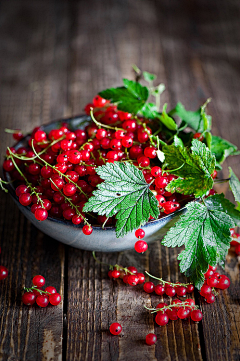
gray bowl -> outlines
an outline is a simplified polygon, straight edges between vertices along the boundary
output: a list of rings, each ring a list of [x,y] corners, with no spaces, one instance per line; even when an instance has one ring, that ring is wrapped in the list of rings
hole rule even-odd
[[[101,226],[93,226],[93,231],[91,235],[87,236],[83,234],[82,230],[83,224],[79,225],[75,225],[70,221],[59,219],[49,216],[45,221],[41,222],[37,221],[34,215],[31,211],[30,207],[25,207],[21,205],[15,193],[13,185],[10,182],[7,186],[9,193],[21,211],[32,223],[35,226],[40,230],[51,237],[65,244],[73,247],[90,251],[107,252],[115,252],[133,249],[136,239],[133,231],[122,238],[116,238],[115,227],[106,226],[103,230]],[[148,243],[162,239],[167,232],[169,228],[171,228],[179,218],[180,215],[186,212],[186,207],[184,207],[179,210],[171,214],[157,220],[150,221],[141,227],[145,232],[144,240]],[[58,120],[42,126],[41,128],[48,133],[52,129],[58,127],[61,122],[68,123],[73,130],[80,128],[90,121],[90,116],[82,115],[73,118]],[[13,146],[17,149],[27,144],[28,136],[27,136]],[[3,170],[4,180],[9,181],[11,176]]]

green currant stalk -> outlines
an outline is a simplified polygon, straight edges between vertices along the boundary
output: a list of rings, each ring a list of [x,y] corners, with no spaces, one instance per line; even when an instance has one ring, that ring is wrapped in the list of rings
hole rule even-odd
[[[40,289],[37,288],[37,286],[33,286],[29,288],[25,287],[24,288],[23,290],[27,292],[32,292],[34,290],[38,291],[40,294],[46,294],[51,295],[51,294],[50,292],[44,291]]]
[[[124,130],[123,128],[113,127],[103,124],[97,121],[95,117],[94,118],[93,109],[92,107],[90,110],[90,115],[93,121],[98,127],[99,128],[106,127],[104,128],[111,129],[117,131],[117,130],[121,130],[125,131]]]
[[[180,283],[174,283],[167,281],[166,281],[161,278],[156,277],[152,275],[146,271],[145,272],[148,276],[152,278],[160,281],[163,285],[168,284],[174,287],[177,286],[183,286],[185,287],[191,284],[193,283],[186,283],[188,284]]]
[[[184,302],[181,303],[171,304],[167,306],[165,306],[161,308],[148,308],[147,306],[143,306],[148,310],[152,312],[150,313],[162,312],[160,311],[164,312],[167,309],[180,308],[191,308],[191,310],[197,309],[200,307],[197,305],[190,305]]]
[[[8,182],[4,181],[0,178],[0,188],[6,193],[8,193],[8,191],[4,186],[4,184],[8,184],[12,182]]]
[[[127,267],[123,267],[117,264],[114,265],[108,264],[104,262],[99,261],[99,260],[96,256],[95,251],[93,251],[92,254],[94,259],[97,263],[102,264],[108,266],[110,270],[117,269],[115,270],[123,271],[127,274],[134,275],[134,273],[130,272],[132,271],[129,271]]]
[[[78,207],[74,204],[73,204],[71,199],[66,196],[59,188],[51,178],[49,178],[49,179],[52,183],[58,190],[60,193],[71,206],[71,207],[75,209],[77,215],[81,217],[82,219],[83,217],[84,223],[85,224],[87,224],[90,228],[91,226],[88,222],[87,220],[81,213],[78,209]]]
[[[38,192],[36,192],[36,187],[33,186],[32,183],[30,183],[20,169],[17,165],[14,159],[14,155],[16,154],[12,153],[12,152],[8,146],[8,150],[10,154],[10,157],[16,169],[19,173],[24,179],[26,183],[26,184],[30,189],[31,193],[29,194],[35,194],[38,200],[37,203],[39,202],[44,210],[45,208],[43,201],[39,196]]]

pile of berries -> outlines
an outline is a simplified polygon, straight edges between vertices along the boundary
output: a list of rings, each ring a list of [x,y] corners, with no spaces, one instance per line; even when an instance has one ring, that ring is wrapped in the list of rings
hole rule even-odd
[[[158,166],[157,149],[152,137],[152,130],[150,126],[154,127],[150,120],[134,116],[129,113],[118,111],[115,105],[97,95],[92,104],[88,104],[85,108],[87,115],[92,107],[93,121],[83,129],[71,130],[66,122],[58,129],[53,129],[47,134],[39,127],[35,128],[28,138],[28,147],[8,148],[3,166],[4,170],[10,173],[11,179],[16,180],[16,194],[22,206],[29,206],[38,221],[44,221],[48,216],[60,218],[70,221],[76,225],[84,223],[83,233],[87,235],[92,233],[91,224],[110,225],[115,223],[114,217],[108,219],[103,215],[96,218],[88,217],[90,224],[86,219],[83,210],[85,203],[102,180],[96,173],[96,168],[107,163],[122,162],[126,161],[131,163],[141,170],[147,183],[151,183],[150,188],[156,197],[161,211],[159,217],[169,214],[177,210],[191,198],[178,194],[167,192],[165,188],[171,180],[177,178],[165,172]],[[135,249],[139,252],[146,250],[147,245],[138,234]],[[16,131],[13,136],[16,138]]]
[[[240,254],[240,234],[235,232],[235,229],[233,228],[230,229],[232,239],[231,243],[230,243],[232,247],[235,247],[235,252],[238,257]]]
[[[111,278],[118,278],[122,279],[124,283],[129,284],[127,285],[135,286],[139,284],[143,284],[145,280],[145,276],[143,273],[139,273],[137,269],[135,267],[131,266],[124,268],[123,267],[119,265],[115,265],[114,268],[111,264],[110,267],[114,269],[108,271],[108,276]]]
[[[230,285],[230,280],[227,276],[223,275],[221,275],[216,271],[217,267],[215,266],[209,266],[208,270],[205,274],[205,280],[203,285],[201,288],[200,293],[205,299],[207,303],[214,303],[215,301],[215,297],[216,293],[215,288],[225,290],[223,289],[227,289]]]
[[[0,280],[1,280],[5,279],[8,275],[8,269],[5,267],[1,265],[0,266]],[[1,246],[0,248],[0,255],[1,253]]]
[[[45,279],[42,275],[38,275],[34,277],[32,281],[33,285],[31,288],[24,288],[25,292],[22,297],[22,302],[26,305],[31,306],[36,302],[38,306],[42,307],[46,307],[49,303],[54,306],[58,305],[61,301],[61,295],[57,292],[55,288],[51,286],[46,287],[45,290],[42,290],[42,286],[43,287],[45,283]]]

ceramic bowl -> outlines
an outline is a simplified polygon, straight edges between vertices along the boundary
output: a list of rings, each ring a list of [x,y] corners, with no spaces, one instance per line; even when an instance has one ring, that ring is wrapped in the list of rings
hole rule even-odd
[[[82,229],[83,225],[75,225],[70,221],[59,219],[49,216],[45,221],[41,222],[37,221],[34,215],[31,211],[30,207],[25,207],[21,205],[15,193],[14,186],[10,183],[7,187],[11,196],[21,211],[34,226],[49,236],[67,245],[77,248],[90,251],[107,252],[125,251],[123,250],[133,249],[136,239],[134,232],[132,232],[121,238],[116,238],[115,227],[108,226],[103,229],[99,226],[93,226],[93,231],[91,235],[87,236],[83,234]],[[186,207],[184,207],[179,210],[160,219],[151,221],[141,228],[145,230],[145,234],[144,240],[148,243],[162,239],[170,227],[172,227],[179,218],[180,215],[186,212]],[[74,130],[79,128],[83,128],[90,120],[90,116],[82,115],[71,118],[55,121],[41,127],[45,131],[48,133],[51,129],[57,128],[63,122],[69,124],[70,128]],[[21,147],[26,146],[29,136],[27,136],[13,146],[17,149]],[[9,181],[11,176],[3,170],[4,180]]]

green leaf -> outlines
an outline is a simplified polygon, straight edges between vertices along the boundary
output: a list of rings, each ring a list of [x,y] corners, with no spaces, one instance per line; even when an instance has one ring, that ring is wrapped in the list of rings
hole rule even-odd
[[[237,202],[237,205],[236,210],[240,211],[240,202]]]
[[[85,205],[83,211],[86,212],[95,212],[101,215],[105,215],[109,218],[116,214],[116,231],[117,237],[122,237],[129,232],[134,230],[145,224],[148,220],[150,215],[155,218],[158,218],[159,212],[158,203],[145,180],[141,171],[134,166],[127,163],[113,162],[115,163],[109,163],[96,169],[97,174],[105,181],[98,185],[98,189],[94,191],[92,196]]]
[[[236,201],[236,202],[240,202],[240,182],[237,176],[233,172],[231,167],[229,167],[229,171],[230,173],[229,177],[230,177],[229,183],[230,189],[231,189],[233,194]]]
[[[181,146],[179,147],[184,147],[183,141],[176,135],[174,135],[174,142],[173,142],[176,147]]]
[[[240,214],[239,210],[236,209],[234,204],[224,197],[224,194],[216,194],[212,196],[209,196],[205,201],[205,202],[208,206],[209,207],[216,209],[214,210],[219,210],[226,213],[231,217],[234,222],[236,226],[240,226]]]
[[[164,104],[162,114],[157,113],[156,116],[168,129],[177,131],[178,128],[177,125],[173,119],[166,113],[167,105],[168,104]]]
[[[163,239],[162,244],[168,247],[173,247],[185,245],[185,249],[179,254],[178,258],[180,261],[180,272],[186,272],[187,276],[191,277],[195,284],[200,288],[204,280],[203,275],[207,270],[209,265],[215,265],[220,262],[221,264],[224,263],[225,259],[231,240],[229,228],[231,228],[235,225],[230,216],[223,211],[219,210],[211,201],[207,202],[206,205],[195,202],[187,203],[187,213],[181,216],[179,221],[171,228]]]
[[[146,118],[151,119],[155,119],[156,117],[156,113],[158,109],[157,108],[155,104],[151,103],[145,103],[145,104],[141,110],[140,113],[141,114]]]
[[[211,150],[213,154],[214,154],[218,163],[223,163],[226,158],[231,155],[235,155],[240,154],[240,152],[237,151],[237,146],[234,145],[226,140],[221,138],[221,137],[216,136],[212,136],[211,146]]]
[[[148,98],[149,93],[147,88],[136,82],[125,79],[123,79],[124,87],[110,88],[100,92],[99,95],[104,98],[109,100],[114,103],[117,103],[118,109],[124,111],[129,112],[135,114],[142,109],[145,103]]]
[[[145,71],[143,71],[143,76],[146,81],[151,83],[156,79],[156,75],[150,73]]]
[[[172,181],[166,187],[167,191],[172,192],[179,192],[187,195],[194,194],[197,198],[204,195],[213,187],[213,180],[211,176],[215,167],[215,158],[205,144],[193,138],[191,150],[184,147],[172,145],[163,145],[162,149],[165,155],[165,160],[164,167],[179,178]]]
[[[196,111],[187,111],[183,105],[182,103],[178,102],[176,106],[170,113],[172,115],[176,114],[177,115],[188,124],[189,127],[198,132],[202,132],[204,130],[203,119],[201,115],[202,107],[201,107]],[[211,116],[207,115],[206,116],[207,117],[210,127],[211,125]]]

